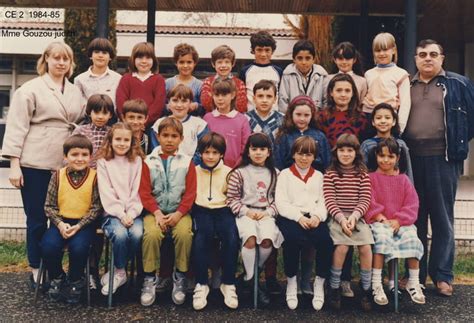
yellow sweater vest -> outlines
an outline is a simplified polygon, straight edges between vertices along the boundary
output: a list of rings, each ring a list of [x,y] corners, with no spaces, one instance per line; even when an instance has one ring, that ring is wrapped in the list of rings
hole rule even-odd
[[[92,197],[94,184],[96,180],[96,171],[89,168],[87,173],[81,182],[76,185],[73,183],[67,175],[66,167],[59,170],[58,187],[58,201],[59,215],[67,219],[80,219],[88,214],[92,201]]]

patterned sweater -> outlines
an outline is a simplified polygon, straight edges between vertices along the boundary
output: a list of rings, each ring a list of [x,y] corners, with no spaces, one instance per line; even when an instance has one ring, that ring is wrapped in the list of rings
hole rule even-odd
[[[324,176],[324,181],[323,188],[325,201],[329,214],[331,214],[338,223],[340,223],[344,217],[344,213],[353,213],[358,219],[365,215],[369,207],[371,199],[371,188],[369,175],[367,173],[357,174],[354,168],[343,171],[342,178],[336,171],[328,170]]]
[[[212,91],[212,84],[218,75],[214,75],[207,78],[203,81],[200,100],[202,105],[207,112],[211,112],[214,108],[213,98]],[[229,76],[234,82],[237,90],[236,97],[236,110],[244,114],[247,110],[247,97],[245,84],[241,80],[234,76],[230,75]]]
[[[246,115],[249,120],[249,122],[252,133],[261,132],[267,134],[270,138],[272,142],[272,146],[274,147],[275,143],[276,134],[278,130],[282,123],[284,115],[277,111],[270,111],[269,115],[263,120],[256,110],[253,110],[246,113]]]
[[[250,208],[255,208],[265,210],[269,216],[274,217],[277,215],[277,210],[274,199],[274,193],[276,178],[274,179],[274,183],[271,185],[271,173],[267,168],[251,165],[246,166],[233,171],[229,177],[227,195],[227,204],[231,209],[231,210],[238,218],[246,215]]]
[[[321,131],[325,134],[328,140],[331,147],[334,147],[339,136],[344,133],[354,134],[358,137],[359,141],[362,141],[364,132],[368,124],[367,120],[364,114],[361,114],[354,124],[352,124],[348,116],[348,111],[336,111],[331,116],[328,110],[324,110],[320,112],[318,119],[318,126]]]
[[[93,154],[89,164],[90,167],[94,169],[96,168],[96,162],[97,164],[96,157],[97,153],[102,144],[105,137],[110,129],[110,126],[99,127],[95,126],[92,122],[88,124],[79,126],[73,131],[73,135],[77,134],[81,134],[85,136],[92,142],[93,148]]]

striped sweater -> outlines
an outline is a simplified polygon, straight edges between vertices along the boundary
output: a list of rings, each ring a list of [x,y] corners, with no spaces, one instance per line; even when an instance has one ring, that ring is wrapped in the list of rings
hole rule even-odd
[[[250,208],[255,208],[265,210],[269,216],[276,217],[277,213],[274,196],[276,177],[271,184],[271,172],[265,167],[255,166],[250,164],[232,171],[229,177],[227,192],[227,205],[238,218],[246,215]]]
[[[358,175],[353,168],[344,172],[343,173],[341,178],[336,171],[328,170],[324,176],[323,188],[325,201],[329,213],[333,216],[336,221],[340,223],[344,217],[344,213],[350,213],[355,215],[359,219],[364,215],[365,215],[369,207],[371,199],[371,186],[369,174],[365,173]]]

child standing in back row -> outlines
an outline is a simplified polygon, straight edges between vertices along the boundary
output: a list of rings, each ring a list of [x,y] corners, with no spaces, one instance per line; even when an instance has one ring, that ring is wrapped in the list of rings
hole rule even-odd
[[[278,90],[282,74],[282,69],[278,66],[271,63],[271,59],[272,55],[276,49],[276,42],[272,35],[266,31],[259,31],[259,32],[252,34],[250,39],[251,47],[251,52],[255,58],[254,62],[244,67],[241,71],[239,77],[245,84],[247,92],[248,106],[248,111],[255,109],[255,104],[253,100],[253,89],[256,83],[263,79],[273,81]],[[273,109],[278,110],[278,106],[275,102]]]
[[[279,111],[285,113],[289,104],[296,96],[305,95],[310,96],[319,110],[323,108],[322,104],[324,93],[324,80],[328,74],[322,66],[315,64],[316,50],[312,42],[307,40],[299,40],[293,47],[293,63],[287,66],[283,72],[280,86],[279,103]]]
[[[376,66],[365,73],[365,77],[368,85],[368,91],[366,96],[363,101],[363,112],[370,115],[377,104],[382,103],[390,104],[396,110],[399,117],[400,130],[403,134],[410,112],[411,105],[409,76],[408,72],[396,65],[398,59],[397,48],[394,36],[389,33],[380,33],[374,38],[372,48]]]
[[[150,43],[141,42],[137,44],[133,47],[128,66],[129,72],[123,75],[118,87],[116,95],[117,113],[120,118],[123,119],[123,106],[125,101],[132,99],[143,99],[148,107],[148,118],[145,125],[147,129],[162,115],[165,105],[166,95],[165,82],[163,78],[158,72],[158,62],[155,53],[154,46]]]
[[[215,48],[211,53],[211,63],[217,74],[206,78],[203,82],[201,96],[201,102],[206,112],[211,112],[215,107],[213,97],[212,85],[217,78],[226,79],[230,79],[234,82],[236,89],[235,109],[244,114],[247,110],[247,104],[248,104],[245,84],[243,81],[232,75],[232,69],[235,65],[235,53],[228,45],[222,45]]]
[[[165,84],[167,97],[169,98],[170,91],[178,85],[181,84],[186,86],[192,90],[192,97],[188,112],[192,115],[199,116],[205,115],[203,109],[200,103],[201,90],[203,82],[192,75],[193,72],[198,62],[199,58],[198,54],[194,46],[184,43],[177,44],[174,49],[173,56],[174,63],[178,71],[178,75],[166,79]]]

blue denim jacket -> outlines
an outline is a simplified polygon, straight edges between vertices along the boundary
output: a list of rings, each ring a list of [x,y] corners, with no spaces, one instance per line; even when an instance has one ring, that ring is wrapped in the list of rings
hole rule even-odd
[[[468,78],[452,72],[446,72],[446,76],[439,75],[437,79],[437,85],[442,86],[443,91],[445,115],[446,135],[446,141],[447,145],[445,158],[450,161],[462,161],[467,158],[469,149],[469,142],[474,136],[474,84]]]

